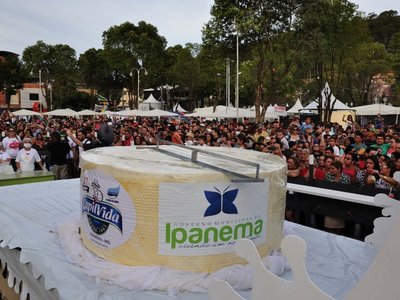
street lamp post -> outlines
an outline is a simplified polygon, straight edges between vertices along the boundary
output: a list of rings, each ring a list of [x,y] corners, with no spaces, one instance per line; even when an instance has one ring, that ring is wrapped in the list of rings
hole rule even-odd
[[[229,57],[226,61],[226,111],[227,113],[230,102],[230,76],[231,78],[230,69],[230,61]]]
[[[235,22],[236,30],[236,77],[235,96],[235,104],[237,111],[237,123],[239,120],[239,31],[236,23]]]
[[[48,88],[49,86],[50,96],[50,111],[53,110],[53,87],[51,82],[50,81]]]
[[[140,71],[143,70],[144,70],[144,75],[148,75],[147,69],[143,67],[137,68],[136,69],[135,67],[131,69],[129,74],[133,79],[133,70],[136,70],[137,74],[137,108],[139,108],[139,96],[140,80]]]
[[[32,76],[33,74],[34,69],[38,69],[39,79],[39,108],[41,116],[42,114],[42,103],[40,95],[41,92],[42,94],[42,70],[45,70],[47,73],[48,76],[50,72],[49,71],[46,67],[39,68],[37,67],[33,67],[30,73]]]

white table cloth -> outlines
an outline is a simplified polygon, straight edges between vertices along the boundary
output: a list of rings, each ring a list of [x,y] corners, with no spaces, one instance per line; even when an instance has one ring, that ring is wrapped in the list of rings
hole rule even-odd
[[[60,243],[55,227],[66,217],[79,211],[79,179],[73,179],[2,187],[0,189],[0,261],[8,263],[11,274],[17,280],[22,280],[24,288],[23,293],[29,292],[32,300],[37,299],[139,299],[186,299],[191,300],[208,299],[208,294],[181,292],[176,295],[170,295],[166,292],[154,291],[131,291],[114,284],[105,283],[87,275],[79,267],[68,260]],[[374,248],[362,242],[312,229],[292,223],[287,223],[286,226],[290,227],[295,233],[306,241],[308,250],[306,260],[307,269],[313,282],[328,294],[337,299],[341,299],[359,279],[365,271],[377,252]],[[281,276],[286,279],[292,279],[290,270]],[[239,293],[249,299],[250,295],[249,290]]]

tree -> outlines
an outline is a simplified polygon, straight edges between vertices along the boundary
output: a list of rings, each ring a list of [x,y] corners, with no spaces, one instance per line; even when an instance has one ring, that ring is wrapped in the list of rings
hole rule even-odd
[[[10,108],[11,96],[16,94],[18,90],[23,88],[23,84],[26,77],[23,71],[21,66],[21,62],[19,61],[18,56],[12,53],[2,52],[0,58],[0,88],[1,88],[0,92],[4,93],[6,98],[6,102],[8,109]]]
[[[66,99],[69,93],[74,93],[76,89],[77,69],[76,51],[69,46],[60,44],[52,45],[47,44],[42,41],[38,41],[35,45],[27,47],[23,52],[22,59],[23,57],[24,66],[26,71],[37,71],[40,69],[47,70],[42,73],[42,93],[46,100],[47,106],[51,108],[49,88],[52,87],[53,91],[53,101],[54,107],[68,106]]]
[[[392,64],[391,63],[391,59],[383,44],[375,42],[364,43],[355,48],[352,54],[348,56],[345,72],[345,94],[354,104],[367,105],[373,97],[370,96],[374,94],[372,87],[374,77],[378,74],[385,74],[391,71]]]
[[[141,76],[142,87],[146,84],[156,87],[162,84],[165,77],[165,68],[164,70],[165,55],[166,39],[158,34],[157,28],[152,25],[142,21],[136,26],[128,21],[118,26],[113,26],[103,33],[104,56],[111,68],[115,71],[114,74],[118,74],[118,78],[123,81],[125,87],[129,87],[129,91],[132,95],[135,90],[134,78],[130,77],[130,70],[133,68],[145,67],[148,72],[148,76]],[[140,91],[136,91],[136,102],[135,107],[138,107]],[[133,108],[133,101],[130,101],[130,107]]]
[[[389,44],[389,52],[391,53],[393,62],[393,71],[395,72],[395,76],[396,80],[394,85],[393,86],[392,90],[394,95],[395,100],[399,99],[400,95],[400,33],[397,33],[393,35],[391,40]],[[399,105],[398,101],[396,105]]]
[[[400,32],[400,17],[397,11],[389,10],[390,11],[385,11],[379,14],[379,17],[375,14],[370,14],[368,17],[368,22],[370,30],[375,40],[376,41],[385,45],[387,49],[393,35]]]
[[[333,94],[340,98],[344,93],[343,92],[347,78],[345,75],[348,68],[348,57],[351,57],[357,46],[367,41],[369,37],[365,22],[363,22],[356,10],[356,6],[346,0],[314,0],[303,3],[298,11],[296,22],[296,26],[298,34],[297,39],[303,41],[302,53],[301,53],[304,75],[308,74],[307,89],[314,92],[318,103],[318,111],[321,121],[328,122],[330,120],[335,101],[332,97]],[[325,96],[327,100],[323,101],[321,91],[327,81],[331,88]]]
[[[228,54],[233,57],[237,33],[240,38],[240,47],[243,61],[251,57],[254,63],[254,75],[256,79],[255,93],[256,115],[259,121],[269,103],[276,101],[286,83],[283,79],[292,71],[293,57],[291,50],[296,48],[296,44],[293,38],[292,25],[294,13],[298,5],[298,1],[268,0],[239,0],[234,2],[226,0],[216,0],[211,10],[211,20],[207,23],[203,32],[203,42],[210,47],[219,48],[221,53]],[[263,104],[263,113],[258,109]]]
[[[107,61],[104,54],[104,50],[92,48],[80,55],[78,62],[79,73],[82,79],[90,90],[92,99],[90,103],[95,104],[97,98],[96,91],[98,95],[99,94],[103,94],[108,96],[110,94],[110,90],[108,86],[111,81],[112,70]]]

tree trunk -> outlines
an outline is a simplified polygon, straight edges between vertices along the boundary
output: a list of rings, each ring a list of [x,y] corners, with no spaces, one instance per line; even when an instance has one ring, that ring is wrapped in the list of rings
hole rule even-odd
[[[257,76],[256,95],[255,104],[256,118],[256,122],[259,123],[263,121],[265,113],[264,110],[260,113],[260,107],[263,99],[264,89],[264,78],[266,69],[265,65],[265,61],[263,47],[259,50],[259,61],[257,67]]]

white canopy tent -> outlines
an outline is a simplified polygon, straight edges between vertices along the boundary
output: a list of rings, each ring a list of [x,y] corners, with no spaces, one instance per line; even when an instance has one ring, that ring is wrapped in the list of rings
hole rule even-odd
[[[284,106],[280,106],[276,104],[274,104],[273,107],[274,110],[273,113],[277,114],[277,115],[282,117],[286,117],[287,115],[286,107]]]
[[[134,109],[132,110],[127,110],[118,112],[118,115],[123,116],[137,116],[138,112],[138,110]]]
[[[336,122],[343,126],[347,125],[344,120],[345,117],[346,119],[346,115],[351,115],[355,118],[355,109],[351,108],[342,102],[333,95],[329,86],[328,82],[326,82],[325,86],[321,92],[321,104],[318,99],[317,99],[301,109],[298,110],[300,114],[318,114],[318,108],[319,104],[323,109],[322,113],[323,115],[328,107],[327,95],[331,94],[330,99],[329,105],[332,112],[329,122]]]
[[[91,116],[98,115],[99,113],[95,111],[91,110],[86,110],[88,109],[80,111],[78,113],[79,116]]]
[[[266,115],[276,115],[278,119],[281,115],[283,117],[287,115],[286,111],[281,111],[279,110],[277,105],[276,104],[274,105],[270,104],[267,108],[266,111]]]
[[[194,113],[186,114],[187,117],[193,117],[214,118],[244,118],[255,119],[256,115],[255,110],[239,108],[239,110],[233,107],[228,107],[222,105],[216,106],[215,111],[214,112],[214,107],[197,108]],[[267,112],[265,118],[268,119],[276,119],[280,117],[276,114]]]
[[[342,102],[338,99],[332,94],[331,96],[330,107],[334,110],[353,110],[355,109],[351,108]],[[327,102],[326,95],[330,94],[331,90],[327,81],[324,88],[321,92],[322,101],[321,102],[322,107],[324,108],[328,105]],[[299,109],[299,112],[306,111],[317,111],[319,103],[318,99],[317,99],[301,109]]]
[[[151,93],[150,96],[145,100],[139,104],[139,110],[143,111],[147,111],[151,109],[161,109],[163,103],[154,98],[154,97]]]
[[[106,115],[111,116],[109,115],[114,115],[118,114],[117,112],[113,112],[108,110],[105,110],[97,113],[100,115]]]
[[[25,109],[22,109],[12,112],[12,115],[17,116],[40,116],[40,113]]]
[[[54,116],[58,116],[73,117],[78,116],[78,113],[71,109],[68,108],[64,109],[57,109],[52,111],[46,112],[45,111],[44,115]]]
[[[398,117],[400,113],[400,107],[396,107],[388,105],[382,104],[369,104],[371,105],[366,105],[362,106],[354,107],[358,116],[374,116],[378,114],[378,113],[382,115],[396,115],[396,120],[395,122],[397,125],[398,121]]]
[[[370,116],[377,115],[378,113],[382,115],[398,115],[400,110],[400,108],[388,105],[382,104],[371,104],[369,105],[354,107],[355,111],[356,109],[356,114],[362,116]]]
[[[175,112],[182,113],[188,112],[184,109],[183,109],[179,103],[176,103],[173,108],[174,113]]]
[[[270,105],[271,106],[268,106],[266,111],[265,118],[267,120],[272,120],[279,119],[280,116],[283,116],[287,114],[282,115],[276,111],[274,106]],[[252,107],[247,110],[254,112],[255,115],[256,106],[254,104]],[[259,109],[260,107],[260,113],[262,112],[263,108],[260,104]],[[255,116],[254,117],[255,119]]]
[[[155,110],[142,111],[138,110],[137,112],[137,116],[148,117],[179,117],[179,114],[171,112],[158,109],[153,109]]]
[[[233,107],[219,106],[218,105],[215,111],[212,115],[213,117],[218,118],[238,118],[236,117],[243,118],[255,118],[255,113],[256,112],[241,108],[237,109]]]
[[[287,109],[287,114],[298,114],[300,109],[303,109],[304,108],[302,104],[301,103],[300,99],[297,99],[294,105],[288,110]]]

